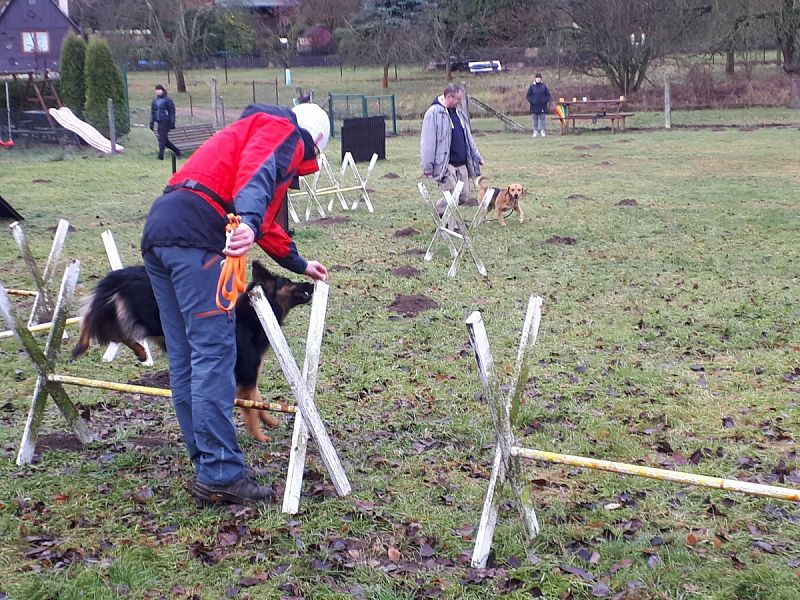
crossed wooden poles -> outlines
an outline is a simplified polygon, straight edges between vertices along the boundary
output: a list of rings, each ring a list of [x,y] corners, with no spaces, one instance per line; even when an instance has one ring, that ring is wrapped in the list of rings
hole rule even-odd
[[[344,156],[337,176],[326,156],[322,154],[318,157],[319,170],[310,177],[300,177],[301,191],[289,194],[287,205],[290,216],[295,223],[301,222],[291,200],[300,196],[307,196],[308,200],[304,216],[307,222],[311,220],[314,212],[321,218],[326,218],[326,212],[320,199],[325,196],[331,196],[327,206],[327,211],[331,212],[337,199],[343,210],[356,210],[362,199],[369,213],[375,212],[367,188],[367,182],[378,160],[378,154],[373,154],[366,171],[366,175],[362,176],[351,153],[347,152]],[[357,191],[359,196],[349,206],[345,193]],[[350,185],[343,185],[346,173],[350,170],[354,183]],[[321,182],[324,174],[328,182]]]
[[[351,492],[351,487],[340,460],[316,407],[314,399],[329,290],[328,284],[316,282],[313,297],[303,370],[301,374],[271,307],[259,286],[250,293],[251,301],[297,402],[297,408],[278,403],[258,402],[237,399],[235,404],[242,407],[291,413],[295,413],[294,430],[283,507],[284,512],[292,514],[298,512],[308,440],[313,437],[338,495],[345,496]],[[64,385],[73,385],[167,397],[171,396],[170,390],[76,377],[56,372],[58,354],[61,347],[67,312],[72,303],[80,271],[80,262],[72,259],[66,267],[54,305],[52,321],[44,349],[40,348],[29,329],[22,321],[10,301],[5,287],[0,283],[0,313],[30,358],[38,374],[26,423],[16,461],[18,465],[29,464],[32,460],[47,398],[51,397],[67,423],[83,444],[93,441],[92,433],[65,390]]]
[[[458,267],[458,262],[464,250],[468,252],[480,274],[484,277],[488,276],[487,270],[478,255],[471,237],[471,232],[479,224],[483,208],[490,201],[493,191],[487,192],[469,227],[465,223],[459,212],[456,199],[460,196],[464,183],[459,181],[452,192],[443,189],[443,194],[446,204],[443,214],[439,215],[435,203],[431,198],[426,187],[422,182],[418,182],[418,190],[430,212],[436,228],[432,239],[424,256],[424,260],[431,261],[442,244],[445,246],[452,260],[448,273],[449,277],[453,278],[457,275]]]
[[[528,359],[537,338],[541,319],[542,299],[531,295],[528,304],[511,387],[507,394],[502,393],[494,368],[494,363],[481,314],[475,310],[466,320],[467,331],[475,354],[480,377],[497,438],[493,464],[471,558],[472,567],[485,567],[489,556],[497,518],[497,502],[494,495],[498,487],[507,482],[514,497],[525,535],[531,541],[540,530],[529,492],[524,486],[520,459],[525,458],[544,462],[569,465],[684,484],[701,486],[791,501],[800,502],[800,490],[708,476],[557,453],[520,447],[513,434],[511,426],[519,409],[521,395],[528,377]]]

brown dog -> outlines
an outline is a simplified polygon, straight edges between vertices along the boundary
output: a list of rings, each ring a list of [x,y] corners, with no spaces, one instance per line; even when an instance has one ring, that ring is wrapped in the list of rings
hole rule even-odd
[[[506,226],[504,215],[505,211],[512,210],[518,214],[520,224],[524,222],[524,212],[522,209],[520,201],[522,196],[527,193],[523,186],[518,183],[514,183],[505,188],[488,187],[484,183],[485,177],[479,176],[476,181],[479,189],[478,194],[478,199],[479,205],[483,204],[485,194],[490,190],[494,190],[493,198],[485,208],[481,219],[485,220],[489,210],[494,208],[499,222],[501,226]]]

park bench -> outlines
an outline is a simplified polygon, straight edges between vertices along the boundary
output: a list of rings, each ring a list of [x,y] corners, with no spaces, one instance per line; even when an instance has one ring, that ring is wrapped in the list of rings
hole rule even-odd
[[[611,122],[611,132],[625,130],[625,120],[636,113],[623,112],[623,107],[626,101],[623,95],[617,99],[611,100],[593,100],[573,98],[571,102],[562,98],[558,101],[556,113],[560,120],[562,134],[570,131],[570,122],[572,132],[576,127],[576,121],[590,121],[594,124],[598,121],[607,120]]]
[[[209,124],[196,124],[177,127],[169,132],[169,139],[183,154],[187,153],[198,148],[215,133],[214,125]],[[175,154],[171,156],[172,162],[172,172],[175,173],[177,167]],[[157,130],[154,130],[154,135],[158,136]]]

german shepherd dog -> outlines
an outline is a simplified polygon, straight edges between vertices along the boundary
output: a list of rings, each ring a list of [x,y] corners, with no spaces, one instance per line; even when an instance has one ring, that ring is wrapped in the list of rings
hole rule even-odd
[[[160,320],[159,310],[145,267],[137,265],[110,272],[98,284],[93,293],[83,299],[81,308],[82,328],[79,338],[72,352],[74,359],[82,355],[88,350],[92,339],[101,344],[116,342],[128,346],[141,362],[146,360],[146,350],[137,340],[151,338],[164,349],[164,335]],[[238,298],[236,305],[236,338],[237,354],[235,366],[236,398],[262,401],[257,385],[258,377],[269,342],[246,292]],[[256,284],[261,286],[280,325],[293,307],[311,302],[314,286],[309,282],[298,283],[273,274],[255,260],[252,265],[252,280],[245,289],[248,293]],[[280,422],[266,412],[253,409],[241,409],[246,428],[254,438],[262,442],[272,440],[261,431],[261,422],[270,427],[276,427]]]

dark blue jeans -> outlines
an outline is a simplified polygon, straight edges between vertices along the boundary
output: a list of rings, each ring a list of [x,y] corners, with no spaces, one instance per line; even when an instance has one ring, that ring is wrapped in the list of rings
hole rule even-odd
[[[234,367],[236,358],[235,315],[218,310],[215,303],[216,288],[221,269],[220,255],[201,249],[171,246],[151,248],[143,257],[158,305],[167,348],[173,403],[189,455],[196,468],[197,480],[204,484],[227,485],[244,476],[244,461],[237,439],[233,416],[235,392]]]
[[[181,155],[181,151],[170,141],[168,137],[170,129],[170,123],[160,121],[156,123],[157,127],[158,141],[159,142],[158,157],[163,159],[165,147],[177,155]]]

